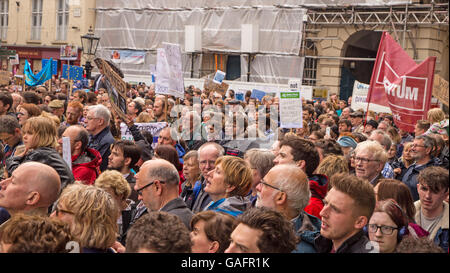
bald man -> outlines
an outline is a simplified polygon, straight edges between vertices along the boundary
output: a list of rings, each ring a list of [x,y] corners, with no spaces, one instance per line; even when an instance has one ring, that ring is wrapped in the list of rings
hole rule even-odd
[[[6,209],[9,213],[12,216],[18,213],[22,213],[46,216],[48,213],[48,208],[57,200],[60,193],[61,183],[58,173],[50,166],[37,162],[27,162],[18,166],[12,173],[11,177],[0,182],[1,187],[0,194],[0,206]]]
[[[167,161],[162,159],[155,159],[144,162],[136,176],[136,180],[135,189],[138,194],[138,199],[142,201],[147,209],[151,211],[164,211],[178,216],[186,226],[190,230],[190,222],[193,215],[191,211],[179,196],[178,186],[179,182],[179,177],[178,172],[174,165]]]
[[[294,223],[294,230],[301,239],[294,252],[299,253],[315,253],[314,242],[315,237],[320,233],[321,222],[317,217],[307,214],[304,210],[308,203],[311,196],[309,185],[309,181],[306,175],[299,166],[288,164],[277,165],[270,170],[256,188],[257,192],[257,198],[256,207],[265,207],[273,209],[283,214],[285,218]]]

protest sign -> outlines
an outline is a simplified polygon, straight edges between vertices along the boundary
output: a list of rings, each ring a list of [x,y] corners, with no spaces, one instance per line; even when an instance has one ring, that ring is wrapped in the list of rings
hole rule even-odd
[[[353,90],[352,97],[351,109],[356,110],[354,111],[361,109],[367,110],[367,97],[369,90],[369,85],[367,84],[362,83],[358,81],[355,81]],[[369,110],[371,110],[378,113],[392,113],[390,108],[385,106],[373,103],[370,103],[369,108]]]
[[[408,132],[414,132],[414,128],[417,121],[421,119],[427,119],[427,113],[430,108],[432,93],[435,63],[437,57],[429,57],[418,65],[388,33],[384,32],[382,35],[370,83],[368,98],[368,103],[375,103],[390,107],[393,115],[394,121],[398,128]]]
[[[155,80],[155,94],[171,95],[177,98],[184,99],[184,81],[182,68],[181,51],[180,46],[176,44],[163,43],[163,48],[157,48],[157,62],[156,66],[157,76]]]
[[[300,94],[300,92],[280,92],[280,99],[279,103],[280,107],[280,128],[303,128],[302,105]]]
[[[61,45],[60,50],[60,60],[77,60],[78,56],[78,47],[76,46],[65,45]]]
[[[153,136],[153,144],[157,144],[159,134],[162,129],[168,126],[169,125],[165,122],[157,122],[153,123],[135,123],[135,124],[140,131],[142,130],[150,132]],[[129,140],[134,141],[133,137],[126,124],[122,122],[120,125],[121,135],[121,139],[124,140]]]
[[[316,99],[327,99],[328,97],[328,88],[324,87],[313,87],[313,98]]]
[[[0,71],[0,85],[9,85],[11,74],[11,72],[7,71]]]
[[[222,84],[223,81],[225,77],[226,73],[222,71],[218,70],[217,70],[215,75],[213,81],[214,82],[218,84]]]
[[[230,85],[224,82],[223,82],[220,84],[215,83],[213,80],[205,78],[203,89],[208,93],[212,92],[216,92],[222,96],[224,96]]]
[[[439,75],[435,75],[433,87],[433,96],[437,98],[440,102],[444,104],[448,107],[449,105],[449,83],[440,76]]]
[[[62,137],[62,144],[63,158],[71,170],[72,170],[72,166],[71,151],[70,137]]]
[[[123,80],[111,67],[106,61],[100,58],[96,58],[94,61],[98,67],[103,69],[105,80],[104,82],[111,102],[111,105],[114,110],[122,119],[126,119],[127,107],[126,96],[127,88],[126,84]]]
[[[257,99],[261,102],[263,97],[266,95],[266,92],[260,90],[254,89],[253,89],[251,94],[251,98],[255,98]]]

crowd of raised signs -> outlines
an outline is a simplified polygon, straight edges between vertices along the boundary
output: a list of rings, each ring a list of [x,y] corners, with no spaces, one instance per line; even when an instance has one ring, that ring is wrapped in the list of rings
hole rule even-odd
[[[101,74],[94,79],[89,81],[89,89],[55,78],[40,86],[21,88],[13,83],[2,87],[0,94],[0,144],[1,174],[0,207],[0,252],[14,253],[25,252],[33,253],[80,252],[87,253],[126,252],[191,253],[376,253],[448,253],[449,204],[449,133],[448,114],[439,108],[429,110],[427,118],[416,122],[414,132],[407,132],[397,128],[392,115],[350,108],[351,98],[342,100],[334,93],[326,100],[302,100],[303,128],[280,128],[279,97],[267,95],[259,99],[252,97],[251,90],[238,99],[231,88],[224,95],[187,85],[183,99],[157,94],[153,85],[128,83],[126,113],[117,113]],[[124,129],[130,137],[123,137]]]

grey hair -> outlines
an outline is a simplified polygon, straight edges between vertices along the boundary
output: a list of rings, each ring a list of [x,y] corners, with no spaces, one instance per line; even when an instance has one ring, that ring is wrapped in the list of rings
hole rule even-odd
[[[101,104],[99,104],[95,105],[89,106],[88,111],[92,111],[94,113],[94,117],[103,119],[104,120],[106,125],[108,125],[110,124],[111,114],[108,108],[105,106]]]
[[[186,161],[192,158],[196,158],[194,159],[198,160],[198,151],[194,150],[192,150],[188,152],[184,155],[183,160]]]
[[[376,141],[372,141],[368,140],[363,142],[358,143],[357,147],[355,149],[355,154],[358,154],[359,151],[366,151],[370,154],[371,154],[373,158],[380,161],[381,162],[386,163],[388,159],[388,155],[384,148],[381,144]]]
[[[433,137],[426,135],[419,135],[421,136],[416,136],[415,139],[419,140],[423,140],[424,144],[424,145],[426,148],[430,148],[434,149],[436,145],[436,141]]]
[[[384,146],[386,151],[388,151],[390,148],[392,144],[392,141],[389,135],[383,131],[378,129],[372,132],[372,134],[382,135],[382,141],[381,145],[383,145]]]
[[[208,146],[210,146],[210,145],[215,147],[218,153],[218,157],[223,156],[225,152],[224,148],[220,145],[214,142],[208,142],[203,144],[202,144],[198,150],[199,155],[200,153],[200,152]]]
[[[159,164],[153,167],[150,167],[147,176],[148,177],[154,180],[157,180],[164,181],[167,185],[178,186],[180,179],[178,172],[175,167],[171,163],[167,161],[168,164]]]
[[[248,160],[252,169],[256,169],[262,178],[263,177],[270,171],[270,170],[274,165],[273,159],[274,161],[275,157],[275,156],[270,150],[266,149],[265,149],[254,148],[247,151],[244,156],[244,159]]]
[[[302,176],[306,179],[299,179],[299,172],[303,172],[298,166],[294,165],[283,165],[283,175],[279,176],[275,179],[275,183],[282,191],[286,193],[288,201],[288,205],[290,209],[300,212],[307,206],[311,197],[311,192],[309,186],[309,182],[306,175]]]

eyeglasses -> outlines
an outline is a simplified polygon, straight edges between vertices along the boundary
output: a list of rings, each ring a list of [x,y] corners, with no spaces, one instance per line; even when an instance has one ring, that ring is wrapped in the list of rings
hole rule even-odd
[[[425,148],[427,147],[423,145],[413,144],[412,143],[411,148],[420,147]]]
[[[269,184],[263,180],[260,180],[260,183],[264,185],[279,191],[283,192],[284,191],[274,186]]]
[[[155,180],[142,187],[136,190],[136,192],[139,194],[137,195],[142,195],[142,191],[146,188],[152,185],[157,181],[159,180]],[[162,184],[166,183],[163,181],[162,181],[158,181]]]
[[[385,235],[392,235],[392,234],[394,230],[398,230],[400,228],[394,227],[383,225],[379,226],[375,224],[370,224],[368,225],[369,229],[370,234],[371,233],[375,233],[380,229],[382,234]]]
[[[371,161],[380,161],[378,160],[373,160],[365,158],[360,157],[356,157],[354,158],[355,162],[357,162],[361,161],[361,162],[366,164]]]

